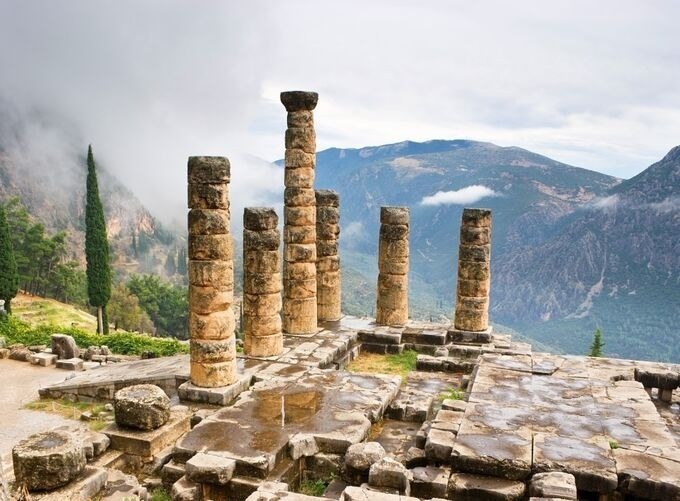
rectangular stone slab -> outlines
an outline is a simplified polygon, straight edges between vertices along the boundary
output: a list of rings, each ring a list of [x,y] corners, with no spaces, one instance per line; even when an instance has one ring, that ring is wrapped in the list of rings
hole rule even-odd
[[[114,423],[106,427],[102,432],[110,438],[111,442],[110,448],[131,454],[146,457],[153,456],[184,434],[190,430],[190,413],[186,410],[175,410],[171,409],[171,415],[169,420],[166,424],[155,430],[146,431],[123,428]]]

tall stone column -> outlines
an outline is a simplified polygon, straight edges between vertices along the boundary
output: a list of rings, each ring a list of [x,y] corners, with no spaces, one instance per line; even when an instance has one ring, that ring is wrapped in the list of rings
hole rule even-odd
[[[243,264],[244,268],[243,285],[243,307],[244,351],[246,355],[267,357],[281,354],[283,347],[283,341],[281,315],[281,267],[279,249],[280,233],[277,228],[278,218],[273,208],[244,208]]]
[[[480,332],[489,330],[488,315],[490,283],[490,252],[491,230],[491,211],[487,209],[477,209],[465,208],[463,212],[460,234],[457,292],[454,325],[455,329],[463,331]]]
[[[189,262],[188,266],[189,292],[190,374],[191,383],[200,387],[212,388],[230,385],[236,381],[235,317],[232,309],[233,295],[233,249],[230,226],[228,183],[230,179],[230,164],[225,157],[190,157],[188,161],[188,204]]]
[[[382,207],[380,215],[379,262],[378,260],[379,271],[377,291],[376,323],[381,325],[404,326],[408,320],[408,282],[409,260],[409,209],[405,207]]]
[[[340,262],[338,254],[338,240],[340,231],[339,220],[340,216],[339,207],[339,196],[337,192],[330,190],[316,190],[316,222],[317,244],[317,261],[316,265],[317,281],[317,317],[319,321],[333,321],[341,319],[341,295]]]
[[[283,331],[292,334],[312,334],[317,331],[316,228],[316,200],[313,187],[314,177],[316,143],[313,116],[313,111],[318,101],[318,94],[313,92],[294,91],[281,93],[281,101],[288,112],[285,139],[284,245],[283,282]]]

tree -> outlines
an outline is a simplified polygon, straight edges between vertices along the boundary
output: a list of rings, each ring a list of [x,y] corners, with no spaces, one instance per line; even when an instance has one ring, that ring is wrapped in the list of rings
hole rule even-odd
[[[119,283],[113,288],[111,297],[107,307],[110,319],[114,324],[114,330],[121,328],[128,331],[134,331],[154,333],[154,326],[149,316],[140,306],[138,297],[133,294],[124,283]]]
[[[17,266],[10,234],[10,231],[4,207],[0,206],[0,299],[5,300],[5,311],[11,315],[11,300],[18,294],[19,278]]]
[[[127,284],[130,291],[139,298],[139,303],[142,309],[147,312],[154,324],[159,335],[168,336],[184,339],[188,338],[187,320],[188,312],[187,289],[161,280],[158,276],[150,275],[132,275]]]
[[[186,276],[187,272],[187,253],[186,249],[183,245],[179,250],[178,254],[177,263],[177,272],[179,275]]]
[[[177,272],[177,268],[175,262],[175,249],[168,251],[164,268],[166,273],[168,277],[174,276]]]
[[[91,144],[88,149],[87,164],[88,169],[87,180],[86,209],[86,233],[85,252],[86,250],[88,296],[90,305],[97,308],[98,333],[108,333],[108,325],[105,309],[111,295],[111,273],[109,259],[109,247],[106,232],[106,223],[99,193],[95,164]]]
[[[604,341],[603,343],[601,328],[597,327],[594,333],[593,340],[590,349],[589,356],[594,357],[602,357],[603,353]]]

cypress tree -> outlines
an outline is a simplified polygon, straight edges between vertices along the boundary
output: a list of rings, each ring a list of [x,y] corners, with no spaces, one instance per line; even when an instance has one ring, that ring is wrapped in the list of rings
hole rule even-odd
[[[604,341],[603,343],[601,328],[597,327],[594,333],[593,339],[592,343],[590,347],[589,356],[594,357],[602,357],[603,353]]]
[[[11,239],[9,227],[4,207],[0,205],[0,299],[5,300],[5,311],[11,315],[11,300],[17,295],[19,282],[19,276]]]
[[[88,169],[87,178],[86,209],[86,239],[85,246],[87,265],[87,274],[88,296],[90,305],[97,308],[98,333],[108,333],[108,325],[105,309],[111,295],[111,273],[109,259],[109,249],[106,231],[106,224],[99,193],[95,164],[91,144],[88,149],[87,164]]]

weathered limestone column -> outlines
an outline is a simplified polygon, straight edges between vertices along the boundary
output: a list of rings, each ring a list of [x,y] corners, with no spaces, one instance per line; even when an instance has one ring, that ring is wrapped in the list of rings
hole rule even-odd
[[[243,306],[244,351],[246,355],[267,357],[281,354],[283,350],[283,341],[281,315],[281,267],[279,250],[280,233],[277,228],[278,218],[273,208],[244,208],[243,261],[244,265]]]
[[[190,157],[188,163],[188,202],[189,262],[188,266],[189,286],[189,322],[191,367],[190,372],[191,383],[196,386],[210,388],[230,385],[236,381],[235,317],[232,309],[233,295],[233,249],[230,227],[228,188],[230,177],[230,164],[225,157]]]
[[[381,207],[380,220],[379,259],[378,263],[379,269],[377,292],[376,323],[381,325],[398,326],[405,325],[408,319],[408,282],[409,260],[409,209],[405,207]]]
[[[317,261],[316,265],[317,281],[317,317],[319,321],[334,321],[341,319],[341,295],[340,262],[338,254],[338,241],[340,230],[339,194],[331,190],[316,190],[316,222],[317,244]]]
[[[316,201],[313,186],[316,148],[313,112],[318,100],[318,94],[313,92],[294,91],[281,93],[281,101],[288,112],[285,142],[284,243],[283,284],[283,331],[292,334],[312,334],[317,331],[316,228]]]
[[[455,329],[463,331],[480,332],[489,330],[488,316],[490,281],[490,250],[491,228],[491,211],[487,209],[474,209],[466,208],[463,211],[460,235],[457,292],[454,325]]]

